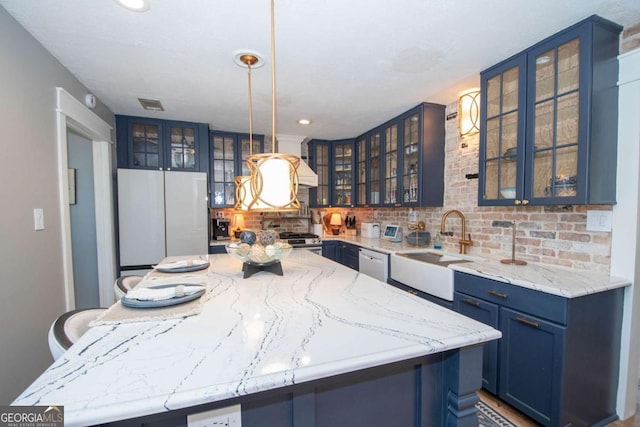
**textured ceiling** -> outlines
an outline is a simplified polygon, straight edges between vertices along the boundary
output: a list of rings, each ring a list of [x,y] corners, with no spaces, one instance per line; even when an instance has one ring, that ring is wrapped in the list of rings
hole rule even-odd
[[[590,15],[597,14],[625,26],[640,21],[640,0],[493,0],[489,2],[474,0],[276,0],[277,133],[334,139],[355,136],[424,101],[450,104],[462,90],[479,85],[479,71]],[[110,0],[0,0],[0,4],[115,113],[210,123],[211,128],[234,131],[248,131],[247,85],[246,70],[233,63],[233,52],[246,48],[262,53],[267,63],[253,72],[254,132],[271,134],[270,29],[269,0],[151,0],[151,9],[145,13],[130,12]],[[141,109],[138,98],[160,99],[166,111],[156,114]],[[295,122],[303,116],[314,121],[305,128]]]

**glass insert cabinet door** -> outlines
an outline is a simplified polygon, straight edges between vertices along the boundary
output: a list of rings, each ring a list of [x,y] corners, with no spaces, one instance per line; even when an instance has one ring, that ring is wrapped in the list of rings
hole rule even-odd
[[[230,206],[235,204],[235,157],[234,153],[235,141],[235,137],[231,135],[221,135],[213,134],[211,140],[212,181],[212,206]]]
[[[351,205],[352,199],[353,155],[353,141],[346,143],[335,143],[333,147],[334,159],[334,205]]]
[[[385,130],[384,155],[384,204],[397,204],[398,202],[397,196],[398,182],[397,174],[398,158],[398,124],[389,125]]]
[[[403,188],[403,203],[414,203],[418,202],[418,181],[419,151],[419,116],[416,114],[409,117],[404,120],[403,156],[402,180]]]
[[[534,56],[535,72],[535,95],[531,107],[533,111],[532,153],[527,166],[532,170],[528,196],[534,199],[575,197],[577,195],[578,171],[580,76],[580,40],[577,38]]]
[[[369,194],[368,203],[374,205],[380,204],[381,180],[381,167],[382,159],[381,132],[376,132],[371,135],[369,142],[369,156],[370,162],[368,179],[369,181]]]
[[[160,149],[162,128],[159,124],[145,123],[132,123],[132,167],[151,168],[161,168],[162,160],[162,150]]]
[[[483,80],[483,98],[481,102],[485,104],[481,140],[481,149],[480,159],[484,178],[481,184],[480,201],[490,201],[485,204],[505,205],[514,205],[521,196],[524,162],[523,158],[524,150],[522,146],[524,139],[524,128],[521,124],[524,120],[524,111],[523,95],[524,91],[525,55],[516,62],[507,64]]]
[[[367,139],[368,138],[364,137],[355,141],[357,158],[356,169],[356,204],[361,205],[367,205],[367,200],[366,198],[367,192]]]
[[[331,161],[329,153],[329,143],[316,143],[312,145],[313,163],[315,167],[315,171],[318,177],[318,185],[315,189],[316,206],[328,206],[330,200],[329,193],[329,180],[330,176],[329,172],[330,162]]]
[[[173,169],[196,170],[196,133],[195,128],[191,127],[173,126],[169,126],[170,152],[170,167]]]

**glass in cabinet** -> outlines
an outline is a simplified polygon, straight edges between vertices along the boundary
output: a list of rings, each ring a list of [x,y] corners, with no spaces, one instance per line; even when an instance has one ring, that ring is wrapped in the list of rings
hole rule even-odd
[[[481,74],[483,99],[481,115],[483,128],[480,141],[480,205],[615,204],[615,182],[617,127],[617,56],[620,27],[595,15],[541,42]],[[504,106],[511,104],[503,97],[497,97],[499,80],[504,85],[506,69],[518,67],[519,77],[517,120]],[[518,127],[516,132],[508,131],[511,123]],[[513,146],[512,134],[518,135]]]
[[[331,198],[329,193],[330,187],[330,172],[331,158],[330,153],[331,141],[313,140],[309,144],[309,151],[312,169],[315,171],[318,177],[318,186],[310,189],[310,206],[329,206]]]
[[[384,195],[383,204],[388,205],[396,205],[398,202],[397,196],[398,184],[397,172],[398,164],[398,124],[394,123],[387,126],[384,131],[385,138],[384,141],[384,174],[383,187]]]
[[[253,147],[250,143],[249,135],[228,132],[212,131],[210,135],[211,144],[210,153],[211,166],[210,171],[211,207],[231,207],[235,205],[236,195],[235,176],[248,176],[249,172],[246,161],[250,154],[257,154],[263,152],[264,137],[260,135],[253,135]]]
[[[206,158],[208,149],[206,141],[208,133],[208,128],[207,124],[176,121],[152,119],[140,117],[122,116],[116,115],[116,127],[118,146],[117,155],[118,167],[162,170],[199,171],[208,171],[208,162],[201,163],[201,156]]]
[[[130,123],[131,133],[131,155],[132,162],[130,166],[134,168],[151,168],[155,169],[162,168],[163,164],[161,142],[163,127],[161,121],[135,120]]]
[[[402,200],[403,204],[409,203],[413,204],[418,202],[418,173],[420,146],[421,139],[419,133],[420,124],[418,114],[413,114],[403,120],[404,137],[403,138],[403,157],[402,178],[402,189],[403,196]]]
[[[490,77],[483,81],[484,94],[481,98],[484,108],[481,144],[485,149],[481,150],[480,161],[484,179],[481,183],[481,200],[494,200],[501,204],[513,204],[516,197],[516,189],[522,185],[522,168],[519,153],[519,142],[524,139],[523,112],[524,106],[523,99],[525,88],[525,57],[521,56],[514,61],[494,71]]]
[[[356,156],[356,188],[355,205],[366,205],[367,203],[367,150],[367,145],[368,141],[367,137],[363,137],[356,140],[355,144]]]
[[[354,142],[351,140],[347,141],[334,141],[332,145],[334,174],[333,175],[333,189],[332,205],[339,206],[352,205],[353,189],[354,153]]]

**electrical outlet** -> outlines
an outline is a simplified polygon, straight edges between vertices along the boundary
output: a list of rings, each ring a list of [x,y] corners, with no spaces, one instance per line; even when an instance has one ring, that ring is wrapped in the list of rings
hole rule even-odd
[[[189,415],[187,417],[187,427],[241,427],[241,404],[231,406]]]

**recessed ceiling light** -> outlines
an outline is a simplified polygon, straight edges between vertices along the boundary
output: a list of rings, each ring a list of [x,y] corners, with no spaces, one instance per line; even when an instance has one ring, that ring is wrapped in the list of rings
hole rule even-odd
[[[311,124],[311,120],[307,119],[302,119],[298,120],[298,123],[302,125],[307,125]]]
[[[139,12],[143,12],[147,11],[150,7],[149,0],[115,0],[118,4],[127,9],[132,11]]]

